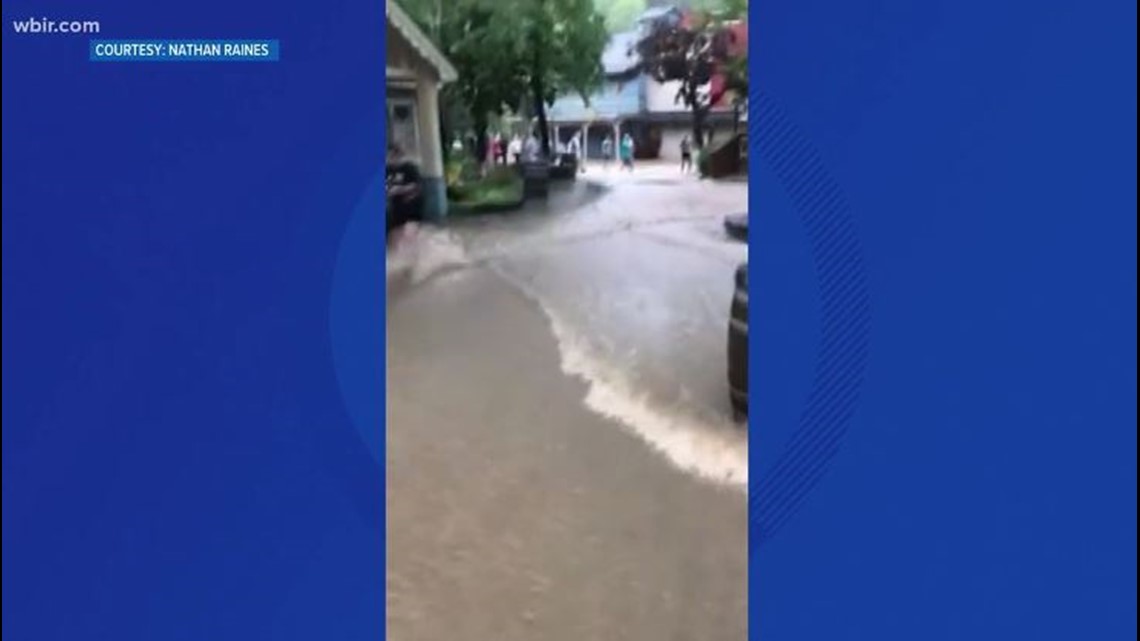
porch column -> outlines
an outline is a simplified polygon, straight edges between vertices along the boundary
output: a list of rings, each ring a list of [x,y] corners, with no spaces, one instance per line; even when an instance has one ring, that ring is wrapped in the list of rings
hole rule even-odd
[[[584,165],[588,157],[588,125],[584,123],[581,127],[579,134],[580,140],[580,147],[579,151],[580,157],[580,163]]]
[[[443,219],[447,212],[446,188],[439,131],[440,124],[438,102],[438,86],[434,80],[422,79],[417,84],[417,114],[420,143],[421,167],[424,214],[427,219],[437,221]]]

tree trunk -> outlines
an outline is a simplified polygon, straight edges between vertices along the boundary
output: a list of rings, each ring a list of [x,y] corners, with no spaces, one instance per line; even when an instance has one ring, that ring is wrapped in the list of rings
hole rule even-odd
[[[487,132],[489,126],[485,115],[477,115],[475,118],[475,132],[476,136],[475,147],[476,162],[477,166],[481,168],[485,167],[486,163],[488,147],[487,146]]]
[[[694,147],[699,150],[704,148],[705,144],[705,110],[699,106],[693,108],[692,115],[692,134]]]
[[[551,144],[549,128],[545,108],[545,100],[539,97],[535,102],[535,106],[537,117],[542,152],[546,158],[551,158]]]
[[[696,88],[691,88],[688,96],[692,114],[692,140],[695,149],[699,150],[704,148],[705,141],[704,136],[704,130],[706,110],[700,103]]]
[[[538,124],[542,152],[546,158],[551,158],[551,145],[549,128],[546,113],[544,82],[541,73],[539,54],[536,49],[534,56],[534,68],[531,75],[531,88],[533,96],[533,105]]]
[[[532,65],[530,77],[531,91],[533,95],[533,103],[537,119],[542,152],[546,159],[551,159],[551,150],[549,126],[547,120],[545,98],[546,92],[542,54],[544,44],[536,28],[528,35],[532,52]],[[540,15],[545,10],[546,0],[538,0],[536,8]]]

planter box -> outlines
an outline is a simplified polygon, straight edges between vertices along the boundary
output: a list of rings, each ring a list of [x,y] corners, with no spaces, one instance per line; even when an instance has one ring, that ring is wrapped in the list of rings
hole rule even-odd
[[[709,152],[707,172],[710,178],[721,178],[737,174],[741,171],[741,155],[742,143],[740,135],[736,135]]]
[[[550,166],[548,162],[544,161],[522,162],[521,169],[523,181],[523,189],[524,197],[531,198],[531,197],[546,198],[549,192],[550,170]]]
[[[472,203],[459,201],[450,203],[450,210],[452,215],[459,216],[505,213],[521,209],[525,203],[525,198],[521,197],[513,201],[509,201],[486,203]]]
[[[578,157],[572,154],[565,153],[559,155],[554,164],[550,165],[549,173],[550,179],[572,180],[576,178],[579,168]]]

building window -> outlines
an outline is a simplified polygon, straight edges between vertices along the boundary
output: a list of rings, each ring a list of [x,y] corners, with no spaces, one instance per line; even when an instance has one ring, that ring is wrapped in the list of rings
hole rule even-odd
[[[414,98],[389,98],[387,105],[387,130],[388,140],[399,145],[405,155],[418,158],[420,154],[419,135],[418,129],[416,103]]]

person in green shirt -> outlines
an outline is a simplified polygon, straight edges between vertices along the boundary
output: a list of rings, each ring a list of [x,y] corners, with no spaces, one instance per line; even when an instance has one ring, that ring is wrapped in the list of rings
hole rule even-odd
[[[633,171],[634,143],[632,136],[626,132],[622,137],[619,144],[619,152],[622,168]]]

